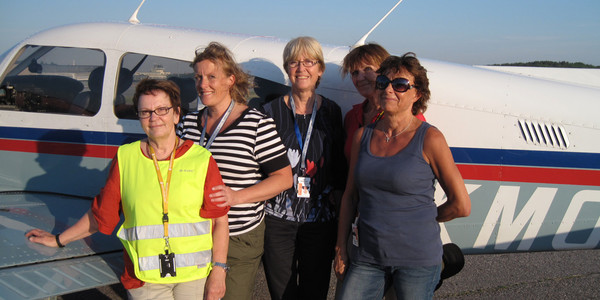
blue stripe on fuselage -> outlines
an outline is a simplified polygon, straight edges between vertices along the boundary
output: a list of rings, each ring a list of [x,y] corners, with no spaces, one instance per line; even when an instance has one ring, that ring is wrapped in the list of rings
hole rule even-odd
[[[600,169],[600,153],[593,153],[557,151],[532,151],[528,150],[496,149],[465,148],[453,147],[451,150],[456,163],[465,164],[507,165],[562,168],[583,169]]]
[[[79,143],[103,145],[112,145],[117,146],[144,138],[146,134],[124,133],[117,133],[98,131],[87,131],[72,129],[68,130],[33,128],[11,127],[0,126],[0,138],[22,140],[46,141],[53,142],[75,143]]]
[[[525,150],[452,147],[451,151],[457,164],[505,165],[560,168],[585,169],[600,169],[600,153],[571,152],[561,151],[537,151]],[[0,138],[22,140],[46,141],[72,143],[79,143],[117,146],[144,138],[145,134],[104,132],[98,131],[67,130],[32,128],[12,127],[0,126]]]

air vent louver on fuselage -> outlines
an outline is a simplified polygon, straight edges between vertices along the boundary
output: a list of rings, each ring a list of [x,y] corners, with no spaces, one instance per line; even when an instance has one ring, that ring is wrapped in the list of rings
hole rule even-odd
[[[532,143],[536,145],[551,147],[556,148],[567,149],[570,145],[567,133],[562,125],[550,124],[534,121],[519,119],[518,123],[522,136],[527,143]]]

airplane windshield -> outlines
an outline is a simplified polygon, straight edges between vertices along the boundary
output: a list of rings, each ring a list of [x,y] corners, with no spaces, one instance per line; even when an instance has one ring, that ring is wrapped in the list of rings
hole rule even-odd
[[[105,61],[104,53],[95,49],[72,48],[28,45],[23,48],[8,70],[0,85],[0,109],[44,113],[75,114],[73,115],[93,116],[99,111],[101,100],[101,91]]]

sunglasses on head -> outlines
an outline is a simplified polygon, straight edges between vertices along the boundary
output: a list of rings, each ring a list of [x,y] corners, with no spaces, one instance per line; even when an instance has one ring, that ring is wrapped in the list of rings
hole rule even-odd
[[[378,75],[376,79],[376,88],[380,90],[385,90],[391,82],[393,90],[400,93],[404,93],[410,89],[415,88],[415,85],[410,85],[410,83],[408,79],[402,78],[397,78],[393,80],[390,80],[387,76],[383,75]]]

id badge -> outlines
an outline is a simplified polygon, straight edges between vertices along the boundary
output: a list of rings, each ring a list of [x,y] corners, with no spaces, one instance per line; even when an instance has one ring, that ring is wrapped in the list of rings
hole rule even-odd
[[[159,254],[160,268],[160,274],[161,278],[168,277],[174,277],[176,276],[175,265],[175,258],[174,253],[169,253],[169,251],[165,249],[165,254]]]
[[[297,197],[300,198],[310,198],[310,177],[306,177],[300,176],[297,179]]]
[[[358,217],[357,217],[351,226],[352,230],[352,243],[355,247],[359,247],[358,232]]]

